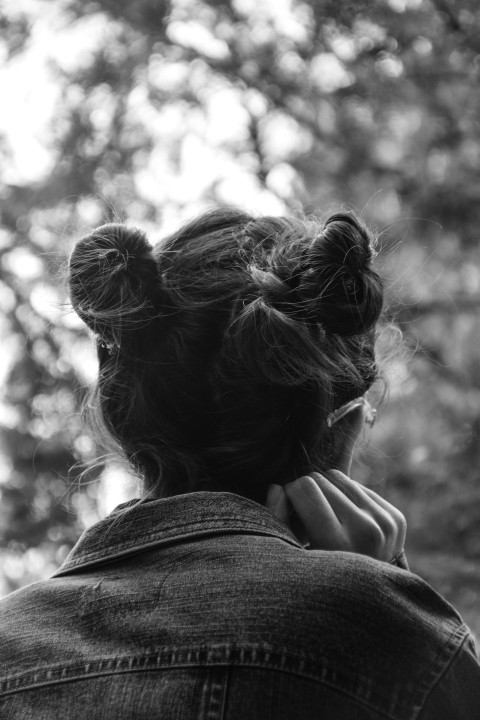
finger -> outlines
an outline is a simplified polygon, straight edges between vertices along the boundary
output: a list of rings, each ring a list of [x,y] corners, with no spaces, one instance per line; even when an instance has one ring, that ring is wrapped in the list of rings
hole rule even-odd
[[[405,517],[401,511],[369,488],[363,486],[363,491],[376,500],[377,503],[385,509],[393,518],[396,524],[399,544],[403,545],[405,541],[407,530],[407,522]]]
[[[362,492],[364,488],[359,483],[348,476],[344,473],[337,469],[332,468],[324,475],[317,473],[312,473],[313,478],[328,487],[329,484],[339,490],[348,498],[358,506],[363,507],[369,503],[369,496]]]
[[[401,541],[405,541],[406,531],[406,521],[402,513],[396,508],[376,493],[336,470],[330,470],[329,474],[334,482],[360,507],[366,511],[379,525],[386,537],[391,539],[395,539],[399,536],[403,536]]]
[[[362,495],[360,490],[352,480],[348,478],[338,471],[334,470],[329,472],[332,478],[328,478],[317,472],[312,473],[312,478],[321,490],[328,501],[339,521],[343,523],[347,517],[350,523],[353,515],[357,514],[366,509],[370,512],[372,502],[368,496]]]
[[[372,498],[365,494],[359,484],[337,471],[329,473],[339,485],[339,488],[330,480],[318,473],[313,474],[314,479],[319,485],[343,527],[345,537],[354,543],[363,538],[367,548],[371,546],[367,553],[376,552],[380,546],[385,546],[388,553],[391,546],[396,546],[399,528],[395,519]]]
[[[398,510],[374,492],[370,490],[356,481],[335,469],[331,469],[328,474],[327,481],[329,480],[338,488],[353,502],[358,506],[370,512],[375,512],[380,508],[395,517],[400,514]],[[317,473],[324,483],[325,477]]]
[[[400,510],[390,503],[377,493],[371,489],[365,486],[361,486],[362,491],[377,502],[379,505],[396,516],[404,517]]]
[[[288,499],[283,488],[279,485],[271,484],[268,489],[266,502],[266,506],[274,515],[288,526],[290,527],[290,515],[288,503]]]
[[[285,487],[285,491],[292,506],[306,529],[310,543],[311,548],[328,549],[332,548],[339,549],[343,541],[343,530],[339,521],[324,494],[312,477],[302,476],[292,483],[288,483]]]

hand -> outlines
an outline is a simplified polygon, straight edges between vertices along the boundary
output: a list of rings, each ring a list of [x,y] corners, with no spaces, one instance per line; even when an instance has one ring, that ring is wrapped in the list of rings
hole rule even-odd
[[[310,543],[310,549],[339,550],[364,554],[382,561],[390,562],[394,556],[403,550],[406,533],[406,519],[399,510],[368,488],[361,485],[337,470],[330,470],[328,479],[319,473],[303,476],[284,486],[270,485],[265,506],[289,527],[303,544]]]

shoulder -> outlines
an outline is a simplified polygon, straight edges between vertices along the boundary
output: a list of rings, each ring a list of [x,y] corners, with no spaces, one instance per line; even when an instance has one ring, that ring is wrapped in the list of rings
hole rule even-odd
[[[428,635],[437,638],[439,643],[448,643],[450,638],[457,638],[454,643],[459,644],[468,631],[457,611],[421,577],[402,568],[362,555],[348,552],[316,551],[305,550],[289,553],[298,557],[293,574],[304,588],[312,588],[307,594],[325,602],[331,599],[337,608],[343,608],[345,617],[353,622],[361,620],[372,632],[381,628],[383,633],[388,634],[403,629],[411,637],[419,639]],[[397,645],[403,641],[399,637]]]
[[[401,697],[412,706],[422,707],[432,690],[458,657],[462,656],[473,643],[470,631],[456,610],[421,577],[404,569],[357,554],[342,552],[298,551],[299,563],[293,574],[297,586],[293,593],[300,601],[296,606],[295,621],[297,628],[302,627],[306,648],[317,663],[327,656],[340,673],[346,669],[349,679],[357,678],[356,692],[368,692],[367,683],[380,694],[386,690],[392,699]],[[475,678],[480,679],[480,666],[473,660]],[[463,679],[457,675],[457,681],[462,688]]]
[[[247,542],[256,553],[256,562],[244,562],[239,581],[243,596],[234,595],[232,606],[249,610],[245,614],[256,635],[273,644],[279,642],[290,658],[299,658],[300,671],[393,716],[409,717],[413,708],[422,708],[431,692],[471,637],[468,628],[454,608],[420,577],[404,569],[354,553],[305,550],[274,541],[261,543],[256,540]]]
[[[329,644],[331,651],[354,655],[368,647],[393,670],[398,666],[431,661],[439,666],[460,646],[469,632],[457,611],[422,578],[404,569],[358,554],[348,552],[311,550],[291,546],[273,538],[245,538],[243,542],[237,535],[231,542],[232,555],[224,545],[224,549],[233,564],[228,573],[231,598],[238,606],[255,607],[261,602],[274,618],[280,613],[285,622],[284,637],[301,638],[307,648],[316,653],[320,637],[323,647]]]

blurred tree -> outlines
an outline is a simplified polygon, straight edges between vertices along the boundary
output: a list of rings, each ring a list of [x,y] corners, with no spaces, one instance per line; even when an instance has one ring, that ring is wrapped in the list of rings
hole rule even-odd
[[[262,212],[311,211],[325,213],[341,204],[358,209],[381,232],[383,270],[391,280],[388,314],[397,318],[414,352],[407,372],[402,357],[390,364],[392,395],[355,475],[399,504],[408,517],[410,562],[460,607],[478,634],[480,627],[473,610],[480,590],[470,578],[480,559],[479,513],[480,355],[479,341],[480,273],[478,231],[480,224],[480,93],[480,9],[475,0],[320,1],[312,0],[96,0],[8,0],[0,12],[2,115],[0,145],[0,291],[4,390],[1,415],[0,542],[3,548],[4,592],[44,575],[59,563],[84,526],[98,517],[100,499],[95,484],[76,482],[81,464],[97,452],[78,424],[79,388],[92,380],[95,367],[89,342],[76,318],[63,308],[62,269],[74,238],[98,223],[117,218],[143,226],[154,240],[189,215],[213,202],[232,202]],[[458,595],[458,577],[471,593]]]

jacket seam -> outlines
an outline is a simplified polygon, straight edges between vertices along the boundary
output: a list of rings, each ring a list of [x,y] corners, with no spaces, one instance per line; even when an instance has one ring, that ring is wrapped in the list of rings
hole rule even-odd
[[[229,689],[231,678],[231,665],[226,667],[225,678],[225,683],[220,716],[220,720],[224,720],[226,714],[228,693],[229,693]]]
[[[156,665],[141,667],[118,669],[109,669],[53,679],[21,686],[0,692],[0,703],[3,698],[22,692],[34,691],[35,689],[91,679],[131,673],[155,672],[186,668],[203,669],[217,667],[226,667],[230,672],[236,668],[260,668],[308,679],[341,693],[389,720],[395,720],[395,716],[386,711],[368,703],[368,701],[328,680],[311,671],[294,668],[273,666],[269,663],[264,661],[247,662],[243,661],[212,660],[203,663],[179,662],[172,664],[161,663]],[[289,654],[288,658],[306,662],[305,657]],[[143,656],[147,658],[155,656]],[[402,705],[399,709],[404,709]]]

